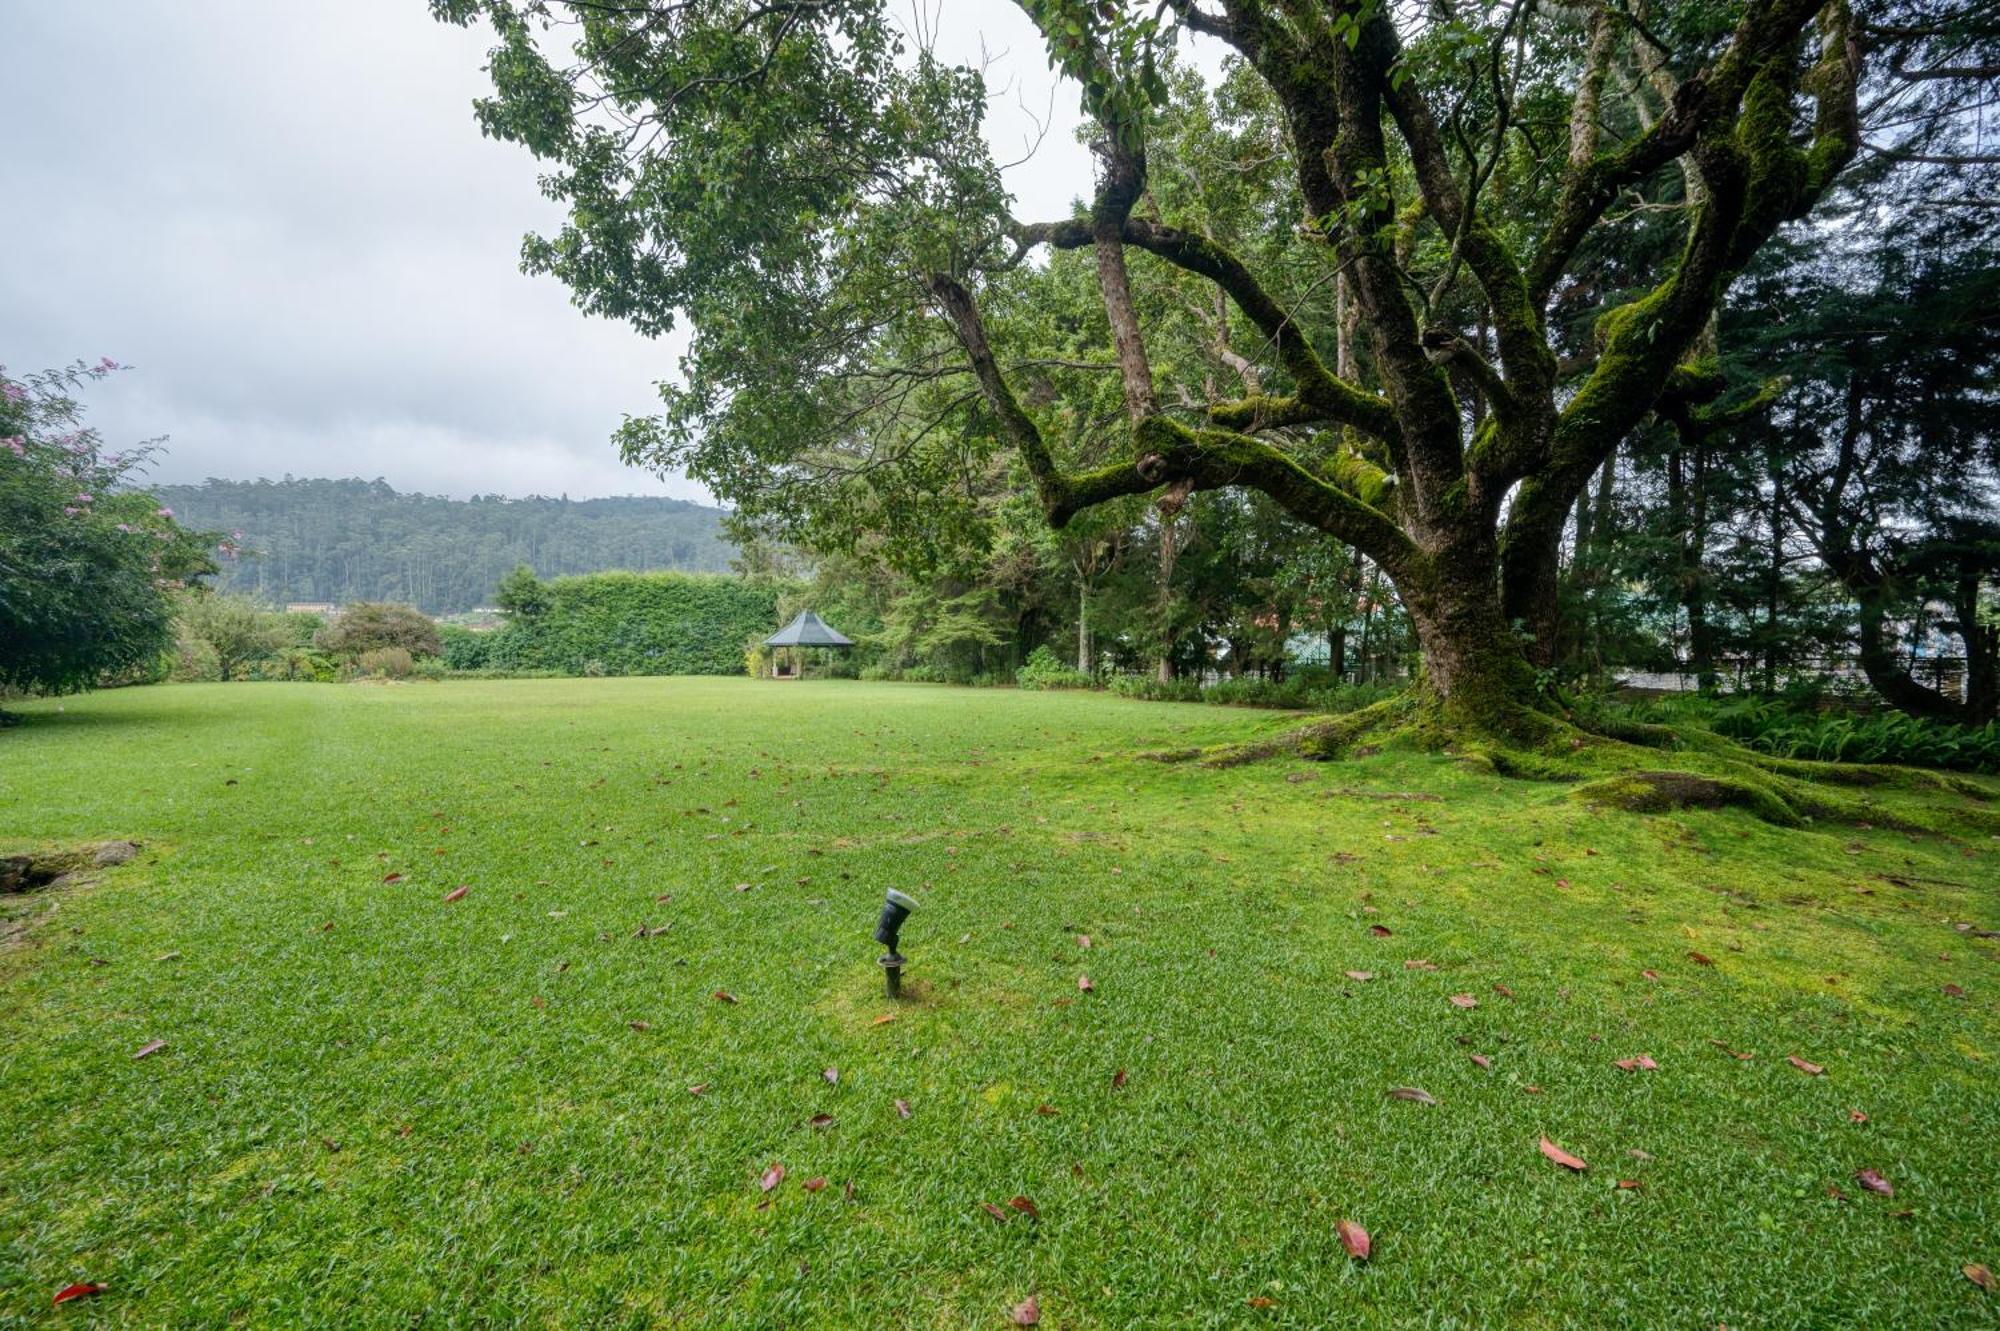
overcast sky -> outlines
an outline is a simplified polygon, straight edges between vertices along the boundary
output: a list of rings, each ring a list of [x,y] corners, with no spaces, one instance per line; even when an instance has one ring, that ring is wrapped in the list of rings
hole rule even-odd
[[[574,311],[560,282],[518,272],[520,237],[560,218],[535,189],[536,162],[517,146],[482,140],[470,114],[491,32],[435,24],[418,0],[0,0],[0,125],[5,125],[5,205],[0,207],[0,362],[14,374],[104,355],[137,367],[88,390],[89,418],[115,446],[170,435],[155,481],[294,476],[381,476],[399,489],[456,495],[665,493],[705,499],[699,486],[623,467],[607,439],[622,415],[652,410],[654,381],[672,374],[678,348]],[[1054,99],[1055,125],[1034,161],[1009,173],[1024,216],[1056,216],[1090,186],[1090,162],[1071,134],[1078,115],[1074,87],[1056,88],[1038,42],[1012,0],[943,0],[942,52],[972,62],[986,49],[996,108],[988,130],[1001,160],[1015,159]]]

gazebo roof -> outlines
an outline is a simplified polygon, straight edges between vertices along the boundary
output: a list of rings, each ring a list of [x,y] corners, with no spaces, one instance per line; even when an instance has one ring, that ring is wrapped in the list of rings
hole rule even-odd
[[[810,610],[802,610],[794,620],[765,641],[765,646],[778,647],[790,646],[837,647],[852,647],[852,641],[830,627]]]

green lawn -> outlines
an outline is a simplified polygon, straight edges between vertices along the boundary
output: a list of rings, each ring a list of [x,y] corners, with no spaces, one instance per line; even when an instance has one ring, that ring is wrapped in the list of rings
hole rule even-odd
[[[2000,842],[1837,827],[1786,833],[1739,813],[1595,814],[1555,785],[1500,780],[1415,752],[1215,771],[1136,760],[1144,749],[1245,738],[1283,719],[1208,707],[888,684],[607,679],[391,686],[231,685],[144,688],[20,706],[29,724],[0,734],[0,848],[135,837],[145,852],[91,884],[46,895],[0,954],[0,1326],[65,1321],[152,1325],[997,1326],[1032,1292],[1047,1326],[1994,1326],[2000,1307],[1961,1267],[2000,1264],[2000,951],[1955,925],[2000,926]],[[915,1001],[887,1005],[869,933],[885,886],[923,899],[905,934]],[[1350,1218],[1373,1233],[1373,1261],[1350,1261],[1335,1229]],[[1572,1174],[1537,1151],[1544,1133],[1590,1166]],[[50,1307],[72,1280],[107,1284],[97,1298]],[[1854,1179],[1868,1167],[1895,1188],[1881,1197]]]

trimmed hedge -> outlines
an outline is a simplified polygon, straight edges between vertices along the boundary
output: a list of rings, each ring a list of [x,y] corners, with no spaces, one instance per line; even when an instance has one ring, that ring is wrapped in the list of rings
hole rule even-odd
[[[549,671],[572,675],[620,675],[741,674],[744,642],[753,635],[765,636],[776,630],[779,587],[724,575],[617,572],[559,578],[546,582],[547,606],[532,615],[520,615],[490,636],[484,665],[495,669]]]

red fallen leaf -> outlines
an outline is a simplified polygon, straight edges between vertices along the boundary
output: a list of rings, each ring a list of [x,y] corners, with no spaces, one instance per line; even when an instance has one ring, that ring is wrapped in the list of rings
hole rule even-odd
[[[1850,1121],[1857,1124],[1868,1122],[1868,1116],[1865,1112],[1858,1109],[1851,1109],[1849,1112]]]
[[[1491,1070],[1492,1064],[1491,1059],[1487,1056],[1475,1053],[1469,1055],[1470,1060],[1483,1069]]]
[[[1637,1190],[1643,1188],[1643,1182],[1635,1179],[1618,1179],[1615,1187],[1621,1190]]]
[[[1570,882],[1565,878],[1557,878],[1554,885],[1560,889],[1566,889],[1570,887]]]
[[[1826,1194],[1830,1199],[1845,1202],[1847,1198],[1843,1191],[1836,1185],[1828,1184],[1826,1190]]]
[[[1795,1055],[1788,1055],[1786,1061],[1804,1074],[1814,1076],[1823,1075],[1824,1070],[1822,1066],[1809,1062]]]
[[[822,1129],[832,1126],[836,1120],[832,1115],[824,1113],[814,1114],[809,1122],[814,1129]]]
[[[650,1024],[642,1020],[634,1020],[628,1023],[632,1030],[642,1032],[651,1030]]]
[[[776,1188],[782,1181],[785,1175],[785,1167],[780,1162],[773,1162],[763,1173],[760,1178],[760,1190],[767,1193]]]
[[[1984,1264],[1970,1263],[1962,1266],[1962,1271],[1968,1280],[1990,1292],[2000,1291],[2000,1279]]]
[[[1878,1171],[1872,1168],[1865,1168],[1855,1172],[1854,1178],[1870,1191],[1885,1196],[1894,1196],[1894,1189],[1890,1182]]]
[[[1347,978],[1359,982],[1365,982],[1374,979],[1374,973],[1365,971],[1353,970],[1345,971]]]
[[[1660,979],[1657,972],[1651,969],[1646,969],[1641,972],[1642,976],[1650,981],[1656,982]]]
[[[1477,1000],[1468,993],[1461,993],[1450,996],[1449,1001],[1452,1005],[1461,1009],[1472,1009],[1478,1006]]]
[[[1370,1258],[1372,1247],[1371,1237],[1368,1231],[1359,1224],[1350,1220],[1342,1219],[1337,1224],[1336,1228],[1343,1246],[1351,1257],[1360,1261],[1366,1261]]]
[[[1269,1308],[1275,1306],[1275,1300],[1267,1296],[1251,1296],[1246,1301],[1249,1307],[1260,1309]]]
[[[538,995],[531,997],[530,1003],[532,1007],[539,1009],[545,1008],[546,1004],[543,997]]]
[[[693,1096],[698,1096],[703,1094],[710,1088],[710,1083],[706,1082],[691,1085],[687,1088],[687,1092]]]
[[[1077,942],[1080,948],[1087,949],[1092,948],[1092,942],[1090,936],[1086,934],[1081,934],[1077,936]]]
[[[978,1204],[991,1218],[1000,1223],[1005,1223],[1009,1218],[1005,1210],[990,1202],[983,1201]]]
[[[132,1054],[134,1060],[144,1058],[166,1047],[167,1041],[156,1039],[144,1045]]]
[[[1572,1171],[1581,1172],[1589,1168],[1585,1162],[1563,1150],[1546,1136],[1542,1136],[1538,1147],[1544,1156],[1553,1162]]]
[[[828,1181],[824,1176],[817,1176],[803,1181],[801,1186],[810,1193],[815,1193],[825,1188]]]
[[[1114,1089],[1122,1088],[1126,1083],[1128,1075],[1127,1069],[1120,1067],[1115,1073],[1112,1079],[1112,1085]]]
[[[823,1079],[830,1084],[837,1084],[839,1080],[839,1072],[837,1067],[830,1066],[823,1071]]]
[[[1078,976],[1077,987],[1080,992],[1090,992],[1094,990],[1094,984],[1086,974]]]
[[[1750,1052],[1736,1051],[1724,1042],[1718,1039],[1711,1039],[1710,1043],[1737,1059],[1746,1061],[1755,1056]]]
[[[1514,997],[1513,991],[1505,985],[1497,983],[1493,987],[1494,992],[1504,997],[1511,999]]]
[[[53,1297],[53,1305],[59,1305],[77,1299],[94,1296],[105,1291],[106,1286],[100,1283],[90,1282],[70,1284],[61,1290]],[[1972,1268],[1967,1268],[1968,1274]]]
[[[401,872],[391,872],[383,877],[382,881],[385,883],[393,883],[401,881],[404,876]]]
[[[907,1119],[911,1117],[912,1113],[911,1107],[907,1101],[899,1098],[894,1101],[895,1110],[900,1118]]]
[[[887,1013],[877,1017],[872,1021],[871,1025],[878,1026],[884,1025],[895,1021],[898,1015],[894,1013]]]
[[[1029,1297],[1013,1307],[1010,1312],[1010,1319],[1016,1326],[1037,1326],[1040,1320],[1040,1310],[1036,1296],[1030,1295]]]
[[[1657,1070],[1658,1064],[1647,1055],[1641,1055],[1615,1061],[1615,1065],[1624,1071]]]
[[[712,998],[718,1001],[729,1004],[734,1004],[738,1002],[737,998],[726,990],[718,989],[712,993]]]
[[[1947,996],[1961,999],[1965,997],[1965,992],[1963,988],[1955,983],[1947,983],[1942,988],[1942,992]]]
[[[1007,1202],[1007,1206],[1032,1218],[1039,1219],[1039,1212],[1033,1201],[1024,1195],[1016,1195]]]
[[[1038,1105],[1034,1112],[1043,1116],[1056,1116],[1059,1112],[1054,1106],[1044,1103]]]
[[[469,885],[461,885],[448,893],[442,898],[445,903],[455,902],[465,897],[469,891]]]
[[[1397,1087],[1388,1092],[1389,1097],[1396,1099],[1430,1105],[1434,1105],[1438,1102],[1427,1092],[1417,1087]]]
[[[1387,937],[1392,936],[1392,931],[1385,926],[1378,924],[1374,924],[1369,927],[1369,932],[1376,937]]]
[[[1537,1085],[1530,1084],[1522,1087],[1524,1093],[1537,1095],[1542,1093],[1542,1088]]]

